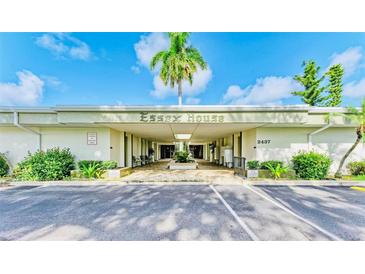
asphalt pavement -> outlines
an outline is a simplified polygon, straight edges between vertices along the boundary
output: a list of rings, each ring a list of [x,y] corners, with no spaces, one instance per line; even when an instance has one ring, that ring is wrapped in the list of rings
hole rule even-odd
[[[102,186],[18,186],[0,190],[0,240],[246,240],[365,240],[365,192],[345,187],[290,187],[286,186],[196,185],[144,185]]]

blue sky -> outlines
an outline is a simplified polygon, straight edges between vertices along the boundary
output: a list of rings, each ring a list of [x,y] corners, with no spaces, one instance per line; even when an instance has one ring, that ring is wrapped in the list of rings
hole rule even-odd
[[[134,105],[157,104],[177,104],[176,92],[163,86],[156,71],[152,72],[148,69],[149,60],[154,53],[168,46],[168,38],[162,33],[0,33],[0,105],[39,106],[48,106],[70,104],[112,105],[123,104]],[[359,105],[360,99],[365,97],[365,33],[192,33],[190,41],[202,54],[209,66],[209,70],[198,72],[193,86],[184,85],[184,103],[192,104],[301,104],[300,99],[291,95],[290,91],[299,87],[291,78],[302,71],[301,65],[304,60],[313,59],[325,70],[330,64],[341,63],[345,68],[344,86],[345,92],[344,105]]]

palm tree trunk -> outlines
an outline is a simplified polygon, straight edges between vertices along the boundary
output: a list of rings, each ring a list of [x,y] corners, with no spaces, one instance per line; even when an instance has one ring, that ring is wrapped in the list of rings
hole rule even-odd
[[[335,178],[341,178],[342,176],[342,175],[341,171],[344,164],[344,163],[348,157],[357,146],[362,140],[363,136],[361,135],[363,134],[362,131],[361,126],[359,129],[358,127],[356,134],[357,134],[357,138],[355,142],[351,147],[346,153],[341,160],[338,168],[335,174]]]
[[[182,105],[182,82],[180,79],[178,82],[178,105]]]

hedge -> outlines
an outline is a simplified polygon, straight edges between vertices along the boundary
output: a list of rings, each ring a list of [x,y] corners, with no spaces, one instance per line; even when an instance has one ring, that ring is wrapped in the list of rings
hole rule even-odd
[[[320,180],[326,178],[330,167],[331,161],[329,157],[323,154],[318,153],[314,152],[301,152],[292,157],[293,169],[295,170],[298,177],[304,179],[313,179]]]
[[[57,147],[43,151],[38,151],[33,154],[28,152],[28,156],[18,164],[15,168],[13,173],[16,179],[20,180],[33,181],[58,180],[62,180],[70,176],[71,170],[75,168],[74,157],[68,148],[62,149]]]
[[[347,166],[347,167],[351,173],[351,175],[357,176],[360,175],[365,175],[365,159],[364,161],[360,161],[350,162]]]
[[[2,177],[6,176],[9,172],[9,170],[10,168],[6,158],[4,154],[0,153],[0,177]]]

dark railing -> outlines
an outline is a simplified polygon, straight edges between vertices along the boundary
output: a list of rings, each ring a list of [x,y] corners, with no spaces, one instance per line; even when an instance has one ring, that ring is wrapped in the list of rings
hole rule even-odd
[[[244,157],[234,157],[234,161],[233,165],[234,169],[234,173],[243,176],[245,176],[245,168],[246,158]]]

